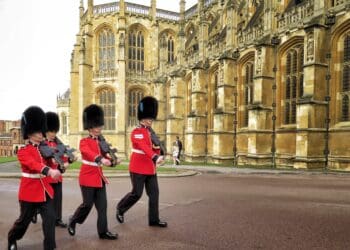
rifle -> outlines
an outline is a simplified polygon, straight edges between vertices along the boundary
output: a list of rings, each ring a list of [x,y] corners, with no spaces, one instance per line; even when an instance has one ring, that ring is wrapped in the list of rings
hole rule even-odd
[[[53,148],[49,146],[44,142],[41,142],[39,146],[39,150],[41,154],[44,158],[52,158],[57,162],[59,171],[63,174],[65,172],[66,168],[64,165],[64,161],[62,160],[62,156],[67,155],[69,164],[70,163],[75,162],[76,158],[73,153],[76,149],[71,149],[67,146],[66,146],[56,137],[57,148]]]
[[[77,159],[73,153],[73,152],[77,151],[73,148],[71,148],[67,145],[64,145],[60,139],[56,137],[57,148],[61,155],[61,156],[66,155],[68,158],[68,162],[71,163],[72,163],[77,160]]]
[[[102,135],[100,135],[98,136],[100,148],[103,154],[109,154],[109,155],[111,158],[111,167],[115,167],[116,166],[118,162],[118,158],[116,154],[117,153],[117,149],[115,148],[111,148],[111,144],[108,143]]]
[[[154,130],[151,127],[149,128],[151,137],[152,144],[156,147],[160,149],[160,155],[166,156],[166,149],[163,144],[159,139]]]
[[[61,173],[63,173],[65,172],[65,168],[63,160],[62,161],[61,156],[62,156],[58,149],[55,149],[49,146],[44,142],[41,142],[39,145],[39,150],[42,156],[47,159],[49,158],[53,158],[58,164],[58,168]]]

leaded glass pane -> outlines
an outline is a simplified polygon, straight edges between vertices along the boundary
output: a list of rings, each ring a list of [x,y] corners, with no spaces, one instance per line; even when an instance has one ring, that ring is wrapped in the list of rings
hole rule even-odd
[[[349,97],[346,95],[345,95],[342,100],[342,121],[348,121],[349,119]]]
[[[350,65],[346,65],[344,66],[343,75],[343,80],[342,89],[345,93],[345,91],[349,91],[350,89]]]
[[[350,62],[350,35],[347,35],[344,40],[344,62]]]

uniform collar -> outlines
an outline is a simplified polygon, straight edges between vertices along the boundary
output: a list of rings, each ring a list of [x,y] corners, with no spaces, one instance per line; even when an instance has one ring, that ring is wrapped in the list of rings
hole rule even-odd
[[[96,140],[99,139],[97,138],[99,137],[95,136],[89,134],[89,138]]]
[[[35,143],[34,143],[30,141],[28,141],[28,145],[33,145],[31,146],[37,147],[40,145]]]
[[[144,128],[148,129],[151,128],[147,126],[142,124],[139,124],[138,127],[140,128]]]

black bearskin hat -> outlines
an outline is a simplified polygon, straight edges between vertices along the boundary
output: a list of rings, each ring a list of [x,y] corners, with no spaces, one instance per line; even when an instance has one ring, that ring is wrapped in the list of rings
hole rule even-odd
[[[54,132],[58,132],[60,128],[60,123],[59,118],[57,114],[53,112],[46,112],[47,127],[47,131]]]
[[[23,113],[21,119],[21,130],[23,138],[24,139],[28,139],[30,134],[32,134],[38,132],[45,134],[47,129],[46,118],[44,111],[39,107],[35,106],[29,106]]]
[[[158,108],[158,102],[154,97],[148,96],[146,97],[145,97],[139,102],[138,107],[138,120],[147,119],[147,118],[151,119],[155,119],[157,118]]]
[[[99,127],[104,125],[104,114],[103,109],[99,106],[95,104],[92,104],[84,108],[83,115],[83,125],[85,130],[88,129],[94,128],[95,127]]]

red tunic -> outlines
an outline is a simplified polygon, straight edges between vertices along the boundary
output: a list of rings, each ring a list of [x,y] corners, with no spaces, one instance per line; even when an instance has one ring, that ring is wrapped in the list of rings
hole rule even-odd
[[[153,149],[150,132],[146,127],[142,126],[138,126],[132,131],[131,135],[132,149],[132,153],[129,166],[129,172],[147,175],[152,175],[156,174],[156,166],[153,162],[152,159],[155,155],[159,155],[160,151],[159,149]]]
[[[89,136],[89,137],[81,139],[80,144],[80,150],[83,162],[80,171],[79,179],[79,183],[81,186],[94,187],[102,187],[102,180],[107,184],[109,183],[106,177],[103,175],[102,166],[98,166],[95,162],[96,158],[102,156],[100,149],[99,142],[98,140],[93,138]]]
[[[42,202],[46,201],[46,197],[45,192],[53,199],[54,192],[47,178],[40,174],[45,166],[44,161],[39,152],[38,147],[29,144],[19,150],[17,155],[22,169],[22,175],[26,175],[21,177],[18,197],[20,201],[33,202]],[[29,178],[31,177],[41,177],[39,178]]]
[[[58,169],[58,164],[53,161],[53,158],[49,158],[51,159],[45,159],[45,161],[46,165],[53,169]],[[52,141],[46,140],[45,141],[48,146],[56,149],[57,148],[57,144],[56,141]],[[59,179],[56,180],[51,177],[47,177],[50,183],[56,183],[61,182],[63,181],[62,174],[59,178]],[[68,162],[68,158],[63,156],[61,157],[63,161],[64,162]]]

